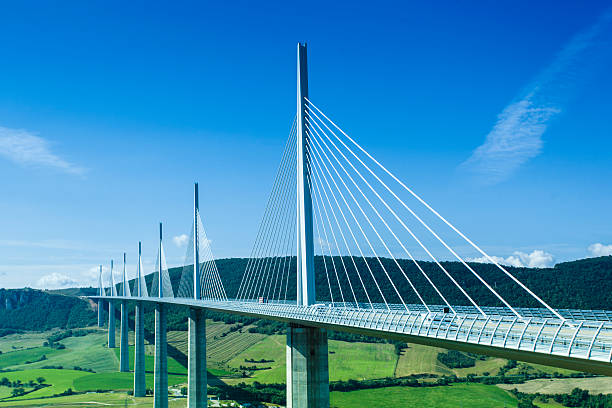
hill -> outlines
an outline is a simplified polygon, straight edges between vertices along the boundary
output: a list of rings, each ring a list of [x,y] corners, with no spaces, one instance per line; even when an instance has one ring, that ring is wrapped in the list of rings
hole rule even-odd
[[[561,263],[552,268],[518,268],[508,267],[507,270],[555,308],[610,309],[612,304],[612,255]],[[27,330],[44,330],[55,327],[62,328],[83,327],[95,323],[95,312],[88,301],[79,297],[95,294],[96,288],[75,288],[50,291],[27,289],[0,289],[0,329]],[[493,265],[473,263],[472,267],[486,279],[514,306],[537,307],[537,303]],[[459,262],[442,262],[444,266],[479,304],[495,306],[500,302]],[[217,265],[228,296],[236,296],[248,259],[244,258],[217,259]],[[466,299],[440,270],[436,264],[431,262],[419,262],[423,269],[434,281],[450,302],[457,305],[468,304]],[[398,260],[406,273],[422,291],[423,298],[430,304],[441,304],[440,300],[410,260]],[[411,289],[391,259],[382,258],[381,262],[389,272],[401,293],[407,295],[404,299],[407,303],[419,301],[411,293]],[[322,257],[318,255],[315,259],[317,299],[330,300]],[[170,330],[184,330],[186,323],[185,311],[181,308],[170,308],[168,322]],[[176,294],[183,269],[189,274],[192,266],[170,268],[171,280]],[[379,283],[383,292],[391,302],[398,302],[388,281],[380,279]],[[367,269],[363,259],[355,260],[367,287],[373,287],[373,283],[367,280]],[[231,316],[223,316],[219,314],[216,318],[231,322],[253,323],[254,319]],[[374,258],[367,258],[367,262],[377,276],[385,276],[380,266]],[[289,281],[288,296],[295,295],[295,283]],[[146,325],[149,330],[153,328],[152,314],[147,314]],[[363,290],[355,289],[360,302],[366,300]],[[150,288],[154,274],[149,273],[145,278]],[[382,301],[372,290],[368,290],[374,301]],[[278,327],[272,326],[268,333],[276,332]],[[261,322],[257,327],[264,327],[267,323]],[[331,264],[331,259],[326,257],[327,265]],[[335,258],[336,265],[340,263],[340,258]],[[290,273],[295,274],[295,266]],[[337,298],[339,293],[334,286]],[[352,261],[345,259],[346,264]]]

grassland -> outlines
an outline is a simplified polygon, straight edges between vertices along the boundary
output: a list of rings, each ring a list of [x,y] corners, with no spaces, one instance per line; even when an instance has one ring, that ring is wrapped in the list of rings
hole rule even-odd
[[[556,394],[562,394],[569,393],[575,388],[580,388],[586,390],[593,394],[612,394],[612,377],[595,377],[593,378],[573,378],[551,379],[539,379],[527,381],[525,383],[512,385],[508,384],[500,384],[499,387],[505,389],[517,388],[520,392],[529,393]]]
[[[35,381],[39,377],[43,377],[46,384],[50,384],[50,386],[39,389],[23,396],[11,398],[11,400],[22,400],[36,398],[48,397],[65,391],[70,388],[74,389],[74,381],[80,377],[91,375],[90,373],[81,371],[52,369],[33,369],[33,370],[6,372],[0,374],[1,377],[7,377],[10,381],[21,380],[22,382]]]
[[[0,406],[5,407],[32,407],[55,406],[72,406],[76,407],[91,406],[101,406],[110,407],[117,406],[122,407],[126,406],[135,407],[151,407],[153,404],[152,397],[139,398],[135,398],[124,393],[87,393],[68,396],[57,397],[46,399],[40,399],[5,401],[1,402]],[[185,398],[169,398],[169,408],[183,408],[186,404]]]
[[[408,408],[436,407],[441,408],[458,408],[462,407],[469,408],[517,407],[517,400],[508,392],[499,388],[478,384],[455,384],[451,386],[423,388],[394,387],[353,391],[349,392],[332,392],[330,396],[330,406],[338,408],[370,407],[389,408],[403,407]]]

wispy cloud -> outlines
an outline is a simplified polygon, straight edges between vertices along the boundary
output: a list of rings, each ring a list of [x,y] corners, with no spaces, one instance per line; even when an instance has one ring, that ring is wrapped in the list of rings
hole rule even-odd
[[[27,166],[38,166],[55,168],[66,173],[78,175],[84,174],[85,169],[67,161],[51,151],[50,145],[48,141],[25,130],[21,129],[11,129],[0,126],[0,155],[16,163]]]
[[[174,236],[172,239],[174,243],[177,247],[182,247],[186,245],[189,239],[189,236],[185,234],[180,234],[182,235]]]
[[[66,275],[59,273],[55,272],[41,277],[37,282],[37,286],[41,288],[48,289],[52,289],[72,287],[77,285],[76,281]]]
[[[530,84],[520,96],[500,113],[495,124],[483,144],[474,150],[470,158],[461,165],[470,172],[483,184],[495,184],[506,179],[524,163],[540,154],[543,144],[542,137],[553,118],[563,111],[563,107],[571,95],[579,80],[583,79],[604,54],[610,52],[610,45],[604,42],[604,35],[610,27],[612,20],[612,12],[608,11],[602,15],[598,21],[586,30],[574,36],[548,67],[539,74],[535,81]]]
[[[530,253],[527,253],[519,251],[515,251],[512,255],[505,258],[497,256],[490,256],[494,261],[501,265],[519,267],[542,268],[548,268],[554,266],[555,262],[553,255],[542,250],[535,250]],[[484,256],[482,257],[469,259],[470,262],[487,263],[491,262]]]
[[[604,256],[608,256],[612,255],[612,244],[606,245],[600,243],[596,243],[589,246],[588,250],[591,255],[592,256],[597,257]]]

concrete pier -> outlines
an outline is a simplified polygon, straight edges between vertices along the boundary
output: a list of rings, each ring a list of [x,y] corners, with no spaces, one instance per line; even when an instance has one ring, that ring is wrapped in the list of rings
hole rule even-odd
[[[134,373],[134,397],[144,397],[146,394],[145,367],[144,327],[144,311],[142,302],[137,302],[135,308],[135,350]]]
[[[114,348],[116,347],[115,340],[115,308],[113,301],[108,301],[109,307],[109,313],[108,336],[108,347],[110,348]]]
[[[201,309],[190,309],[188,324],[188,402],[187,406],[190,408],[203,408],[207,406],[207,377],[206,354],[206,332],[205,311]]]
[[[98,327],[102,327],[104,326],[103,317],[103,302],[102,300],[98,300],[97,304],[98,312],[97,323]]]
[[[328,344],[326,330],[318,328],[295,325],[289,325],[287,333],[286,361],[287,373],[287,408],[329,408],[329,381],[328,358]]]
[[[121,303],[120,342],[120,363],[119,372],[129,372],[129,356],[128,327],[128,306],[127,302],[123,301]]]
[[[165,304],[156,303],[155,314],[155,344],[154,367],[154,408],[168,408],[168,382],[167,359],[167,343],[166,322],[167,316]]]

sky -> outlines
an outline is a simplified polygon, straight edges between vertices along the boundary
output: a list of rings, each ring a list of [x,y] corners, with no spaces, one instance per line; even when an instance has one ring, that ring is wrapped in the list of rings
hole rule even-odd
[[[155,262],[158,223],[163,221],[168,265],[182,265],[192,214],[194,181],[200,185],[200,210],[215,257],[248,257],[296,108],[296,43],[308,42],[310,99],[332,116],[339,125],[492,256],[508,265],[544,267],[568,260],[612,254],[612,218],[610,214],[612,167],[611,114],[612,10],[607,2],[509,1],[485,2],[245,2],[70,2],[24,1],[5,4],[0,15],[0,188],[0,287],[30,287],[49,288],[96,284],[98,264],[107,267],[127,252],[129,275],[134,273],[138,241],[142,241],[145,270]]]

